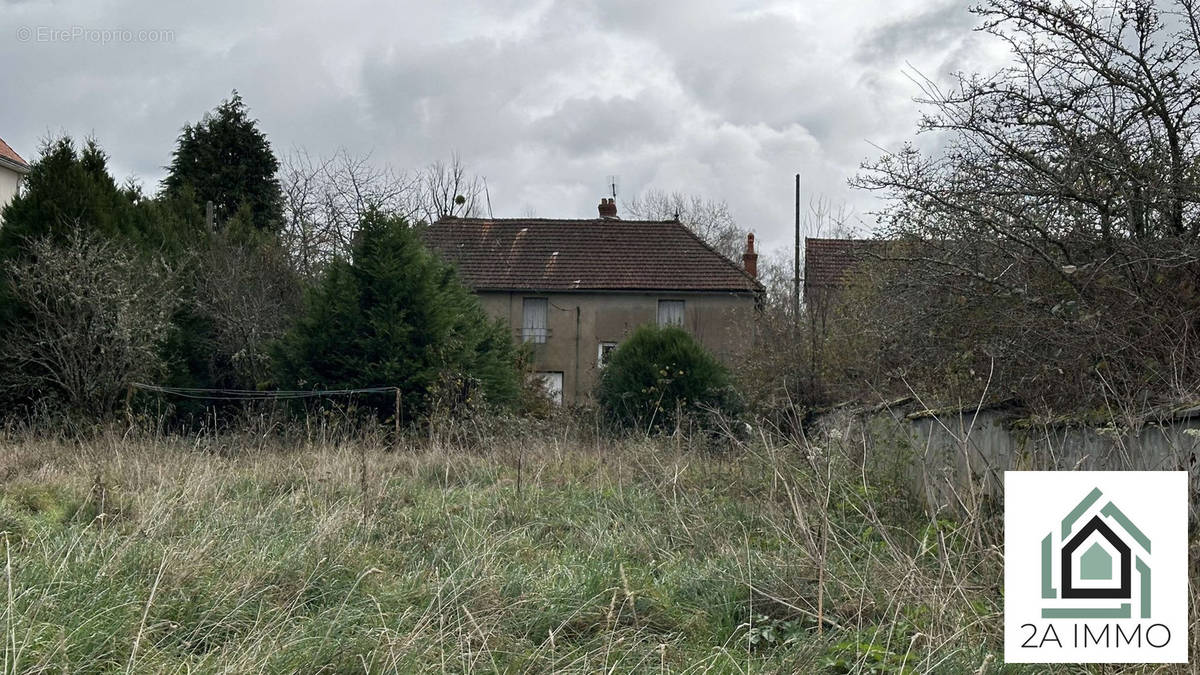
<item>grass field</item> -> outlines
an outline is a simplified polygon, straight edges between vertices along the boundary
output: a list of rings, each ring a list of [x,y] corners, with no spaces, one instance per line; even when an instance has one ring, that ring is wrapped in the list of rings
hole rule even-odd
[[[762,436],[698,450],[674,439],[606,439],[569,426],[546,424],[534,429],[512,429],[472,442],[424,438],[399,444],[369,432],[334,440],[310,433],[183,438],[100,434],[86,441],[0,434],[0,519],[5,559],[3,672],[372,672],[461,671],[552,672],[1025,672],[1001,665],[1001,552],[997,519],[930,520],[885,470],[852,462],[853,443],[822,441],[798,447]]]

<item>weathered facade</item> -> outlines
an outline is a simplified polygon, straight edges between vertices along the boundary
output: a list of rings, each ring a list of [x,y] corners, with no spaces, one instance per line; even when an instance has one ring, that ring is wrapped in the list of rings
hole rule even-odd
[[[489,315],[505,319],[512,328],[515,338],[532,344],[535,368],[552,379],[551,389],[561,388],[561,400],[567,404],[586,401],[595,385],[602,366],[606,348],[614,348],[637,326],[658,321],[659,301],[684,302],[683,327],[698,338],[707,348],[727,363],[751,335],[755,310],[753,299],[733,294],[667,292],[660,293],[606,292],[534,293],[530,291],[482,292],[478,295]],[[546,338],[542,343],[522,335],[525,298],[545,298],[547,306]]]
[[[508,323],[516,339],[531,345],[535,368],[557,400],[568,405],[588,402],[607,354],[638,326],[649,323],[681,325],[726,363],[754,338],[754,327],[761,287],[754,277],[756,258],[751,235],[742,265],[737,265],[710,248],[678,221],[624,221],[615,217],[615,204],[606,199],[600,206],[602,217],[594,220],[497,219],[444,218],[427,230],[427,242],[457,267],[465,282],[474,289],[488,313]]]

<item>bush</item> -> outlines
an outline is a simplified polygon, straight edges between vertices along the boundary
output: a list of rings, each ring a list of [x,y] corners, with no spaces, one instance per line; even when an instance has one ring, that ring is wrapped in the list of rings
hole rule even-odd
[[[709,420],[714,411],[735,412],[737,399],[730,385],[729,372],[698,341],[681,328],[647,325],[637,329],[613,354],[599,381],[597,395],[598,403],[614,421],[623,426],[649,430],[670,428],[680,422],[682,416],[694,415]]]
[[[64,235],[66,241],[60,245],[47,236],[28,244],[25,258],[7,269],[8,292],[22,313],[20,325],[11,327],[0,336],[0,397],[10,404],[48,403],[82,419],[104,418],[113,414],[132,382],[154,381],[164,369],[159,351],[170,326],[170,316],[178,301],[174,273],[159,259],[139,255],[127,246],[76,227]]]
[[[264,387],[272,375],[270,345],[285,334],[299,314],[303,289],[288,262],[286,253],[275,235],[254,229],[246,209],[214,231],[204,233],[202,239],[194,244],[195,255],[190,257],[183,303],[174,320],[176,327],[168,352],[172,365],[171,386],[202,388],[255,389]]]

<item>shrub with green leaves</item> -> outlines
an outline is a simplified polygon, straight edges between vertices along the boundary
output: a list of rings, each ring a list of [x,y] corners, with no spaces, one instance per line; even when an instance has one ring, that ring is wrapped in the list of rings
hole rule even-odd
[[[708,419],[714,411],[736,412],[737,402],[727,369],[692,336],[680,327],[647,325],[639,328],[615,351],[601,375],[597,390],[597,401],[615,422],[623,426],[647,430],[672,428],[682,415]]]

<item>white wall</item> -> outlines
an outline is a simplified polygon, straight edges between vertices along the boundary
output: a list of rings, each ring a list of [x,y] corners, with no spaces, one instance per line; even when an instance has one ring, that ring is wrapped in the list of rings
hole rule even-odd
[[[19,183],[22,175],[6,167],[0,167],[0,211],[16,196]],[[2,216],[0,216],[0,222],[2,222]]]

